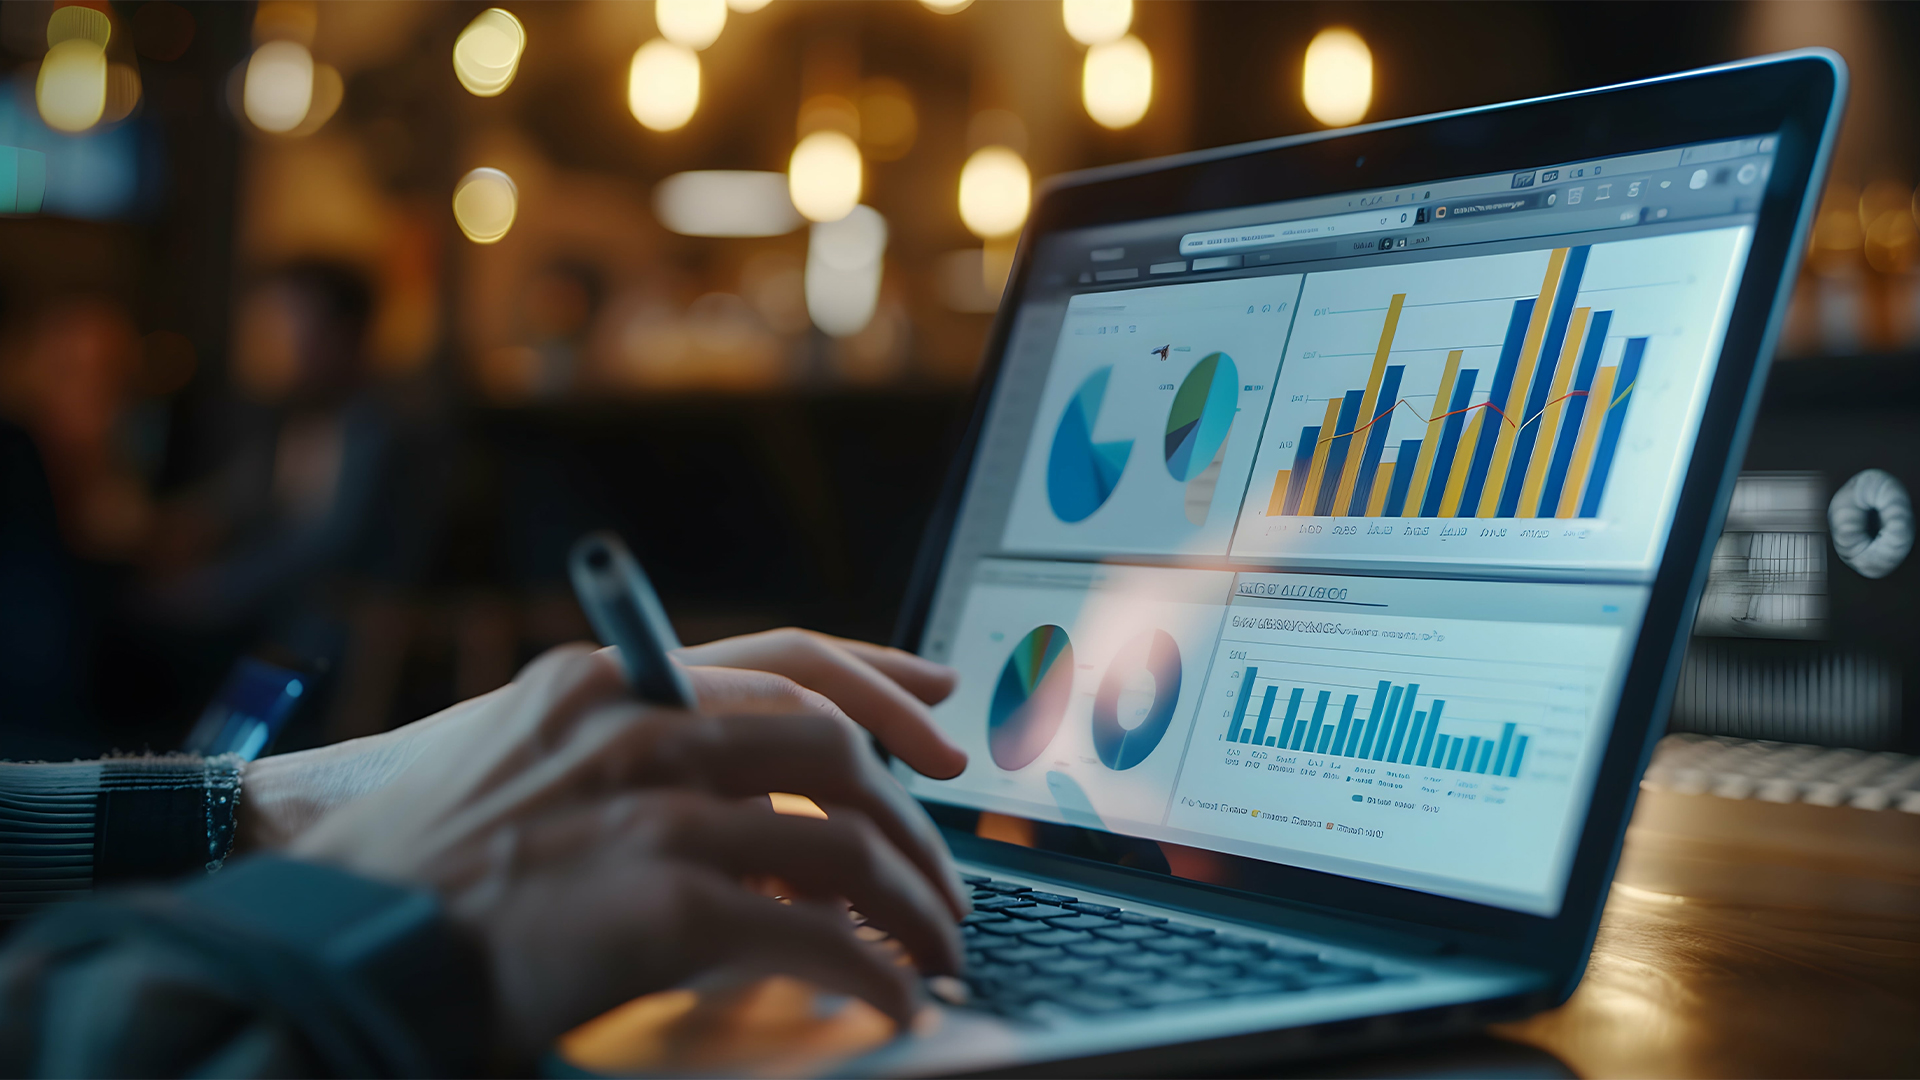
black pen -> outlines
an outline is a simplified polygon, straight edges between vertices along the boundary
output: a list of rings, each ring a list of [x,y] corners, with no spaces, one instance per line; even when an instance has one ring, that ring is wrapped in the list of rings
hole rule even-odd
[[[569,560],[570,575],[577,598],[599,638],[619,652],[635,697],[650,704],[692,709],[697,699],[684,671],[670,659],[669,652],[681,646],[645,573],[619,537],[610,531],[595,531],[584,536],[573,546]]]

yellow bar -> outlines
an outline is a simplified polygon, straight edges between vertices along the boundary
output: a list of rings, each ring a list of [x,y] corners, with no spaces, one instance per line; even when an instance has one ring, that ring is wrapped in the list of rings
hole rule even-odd
[[[1281,516],[1290,475],[1289,470],[1280,470],[1276,476],[1266,513],[1268,517]]]
[[[1518,414],[1523,409],[1537,363],[1541,343],[1555,291],[1568,250],[1563,248],[1552,251],[1541,289],[1529,323],[1507,401],[1494,403],[1505,411],[1506,422],[1501,423],[1476,516],[1491,517],[1495,515],[1511,461],[1518,426],[1525,418]]]
[[[1373,420],[1392,342],[1394,338],[1406,294],[1393,294],[1377,347],[1372,369],[1354,425],[1359,428]],[[1362,446],[1374,434],[1369,427],[1365,438],[1355,439],[1349,447],[1332,508],[1333,516],[1347,516],[1361,466]]]
[[[1429,421],[1410,483],[1405,506],[1407,516],[1419,516],[1419,508],[1423,502],[1445,420],[1441,418],[1446,411],[1451,400],[1463,350],[1451,350],[1448,355]]]
[[[1480,430],[1486,422],[1497,422],[1497,417],[1489,421],[1490,409],[1482,408],[1476,410],[1463,427],[1451,471],[1444,489],[1439,511],[1440,517],[1454,517],[1458,511],[1471,461]]]
[[[1393,474],[1395,463],[1380,463],[1377,467],[1376,478],[1370,491],[1366,512],[1367,517],[1378,517],[1382,515]]]
[[[1548,466],[1553,455],[1553,444],[1568,401],[1563,400],[1577,365],[1577,359],[1589,319],[1590,308],[1575,308],[1542,414],[1534,421],[1538,426],[1533,451],[1524,480],[1516,512],[1519,517],[1537,517],[1538,505]]]
[[[1555,516],[1559,518],[1572,518],[1580,504],[1580,496],[1587,480],[1594,448],[1610,404],[1612,389],[1617,367],[1600,368],[1590,390],[1583,420]]]
[[[1309,470],[1299,507],[1299,516],[1314,516],[1318,490],[1323,478],[1329,443],[1338,421],[1338,415],[1344,396],[1336,396],[1328,401],[1324,418],[1320,430],[1319,441],[1313,452],[1313,460]]]

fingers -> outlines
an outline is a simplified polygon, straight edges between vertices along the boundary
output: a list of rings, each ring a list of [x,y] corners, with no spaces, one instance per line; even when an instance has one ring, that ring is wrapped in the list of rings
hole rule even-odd
[[[779,630],[682,650],[679,658],[686,664],[746,667],[782,675],[832,701],[847,715],[874,734],[888,750],[922,773],[937,778],[955,777],[966,767],[966,753],[941,733],[923,701],[942,699],[951,688],[952,674],[939,666],[906,653],[850,643],[805,631]]]
[[[939,830],[865,745],[857,728],[819,716],[730,716],[704,719],[654,712],[593,755],[592,761],[609,772],[605,782],[661,786],[693,784],[722,795],[745,797],[780,791],[804,795],[823,805],[844,805],[865,814],[943,894],[956,918],[971,909]]]
[[[844,898],[879,928],[890,932],[911,954],[927,974],[957,974],[962,965],[962,943],[942,896],[867,817],[847,808],[837,806],[828,820],[779,816],[759,804],[720,800],[710,796],[678,794],[670,813],[650,812],[673,822],[662,842],[668,852],[683,860],[702,862],[733,877],[775,876],[810,898]]]
[[[894,963],[885,952],[857,939],[845,914],[829,907],[805,903],[785,904],[751,893],[711,872],[689,871],[684,887],[693,903],[693,948],[706,966],[726,966],[750,972],[793,975],[828,990],[862,998],[894,1020],[904,1031],[910,1026],[917,1001],[916,984],[910,969]]]

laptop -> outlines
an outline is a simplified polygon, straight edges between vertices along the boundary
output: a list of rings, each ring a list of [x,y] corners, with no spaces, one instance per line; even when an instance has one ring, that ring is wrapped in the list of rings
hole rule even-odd
[[[961,776],[934,781],[895,763],[898,778],[940,823],[974,891],[967,983],[925,1031],[842,1065],[850,1073],[1202,1072],[1459,1032],[1557,1005],[1580,981],[1644,765],[1663,728],[1681,652],[1750,428],[1843,106],[1846,69],[1832,53],[1807,51],[1590,91],[1073,173],[1039,194],[992,334],[976,403],[903,616],[902,645],[960,670],[959,690],[934,715],[972,759]]]

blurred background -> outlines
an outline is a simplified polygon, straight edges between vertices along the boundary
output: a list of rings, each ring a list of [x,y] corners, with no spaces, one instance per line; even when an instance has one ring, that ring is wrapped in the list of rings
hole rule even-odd
[[[1828,500],[1863,468],[1920,483],[1920,6],[1847,2],[1690,4],[1204,3],[1091,0],[676,0],[519,4],[0,0],[0,756],[55,757],[174,746],[238,660],[251,655],[325,674],[282,748],[378,731],[499,685],[541,648],[588,633],[563,579],[566,546],[593,526],[626,534],[688,641],[788,624],[885,640],[956,434],[1034,184],[1071,169],[1592,86],[1811,44],[1838,49],[1854,71],[1851,109],[1762,420],[1676,708],[1677,728],[1870,748],[1915,747],[1913,568],[1842,560],[1828,538]]]

